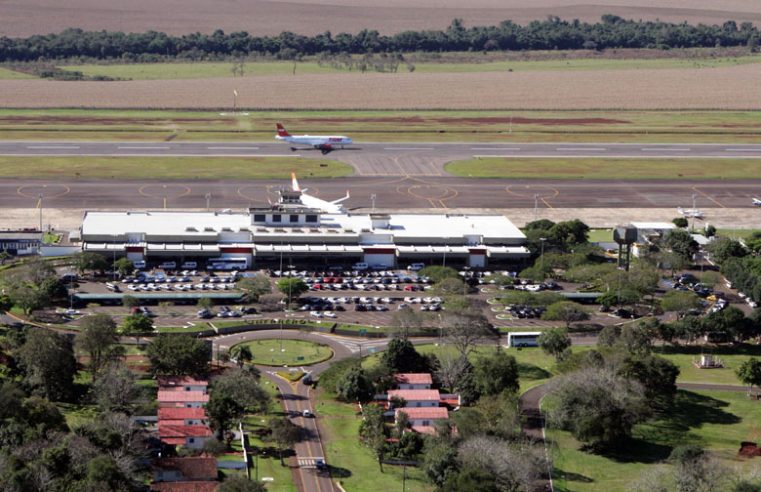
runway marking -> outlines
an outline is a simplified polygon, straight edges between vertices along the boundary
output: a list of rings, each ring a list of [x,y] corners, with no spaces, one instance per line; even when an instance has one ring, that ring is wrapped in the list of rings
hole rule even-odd
[[[728,148],[723,150],[726,152],[756,152],[761,153],[761,149],[745,148]]]
[[[475,151],[517,151],[522,149],[519,147],[496,148],[492,147],[485,147],[481,148],[477,147],[473,147],[469,149]]]
[[[71,191],[69,186],[61,184],[54,184],[50,186],[63,188],[63,190],[56,194],[48,195],[45,193],[48,189],[48,183],[43,185],[23,185],[18,187],[16,191],[18,195],[27,198],[32,198],[37,200],[37,206],[34,208],[39,208],[40,204],[40,193],[42,193],[42,199],[47,200],[57,198],[67,194]],[[25,192],[25,188],[37,189],[37,191],[31,192]]]
[[[183,185],[169,184],[171,185],[163,184],[147,184],[140,187],[138,191],[141,195],[152,198],[161,198],[163,202],[163,208],[166,209],[169,196],[165,194],[161,195],[153,195],[149,193],[145,192],[145,188],[152,187],[160,186],[165,192],[172,187],[180,188],[184,188],[183,192],[175,196],[173,196],[170,198],[177,199],[188,195],[191,193],[191,189],[187,186]]]
[[[541,197],[539,198],[548,208],[553,209],[554,207],[548,203],[544,197]]]
[[[49,149],[51,150],[56,149],[65,150],[63,149],[70,150],[75,150],[81,148],[78,146],[67,146],[45,145],[31,145],[26,147],[28,149]]]
[[[687,152],[692,150],[689,148],[642,148],[639,150],[647,152],[657,152],[661,151],[672,152]]]
[[[434,148],[411,147],[387,147],[383,149],[386,150],[397,150],[401,151],[420,150],[434,150]]]
[[[575,148],[577,147],[572,148],[568,147],[570,148],[557,148],[554,150],[561,151],[587,151],[600,152],[608,150],[605,148],[591,148],[587,147],[581,148]]]
[[[697,186],[693,186],[692,189],[711,201],[716,204],[721,208],[726,208],[724,205],[709,195],[702,191],[697,188]]]
[[[122,150],[169,150],[172,148],[169,146],[117,146],[117,149]]]
[[[208,146],[207,149],[212,150],[259,150],[259,147],[243,147],[223,146]]]
[[[544,202],[544,199],[547,198],[551,199],[557,197],[560,193],[558,189],[551,187],[547,186],[543,186],[545,191],[552,191],[552,193],[548,195],[546,194],[542,196],[538,196],[536,197]],[[525,199],[533,199],[535,195],[540,195],[540,193],[533,193],[526,195],[513,191],[509,185],[505,187],[505,191],[509,194]],[[524,185],[524,187],[527,191],[531,192],[533,185]],[[545,202],[545,204],[549,206],[549,204]]]

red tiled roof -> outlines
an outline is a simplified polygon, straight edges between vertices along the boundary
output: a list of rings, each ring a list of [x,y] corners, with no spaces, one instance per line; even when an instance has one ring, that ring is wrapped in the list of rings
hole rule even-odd
[[[432,384],[432,378],[431,374],[427,373],[399,373],[394,375],[394,379],[396,383],[409,384]]]
[[[428,419],[432,420],[437,419],[448,419],[448,409],[441,407],[408,407],[406,408],[402,408],[396,409],[396,417],[400,412],[406,413],[409,419]]]
[[[167,420],[203,419],[206,419],[206,413],[204,408],[191,408],[181,407],[177,408],[169,407],[163,407],[158,409],[158,421]]]
[[[163,425],[160,421],[158,428],[159,437],[163,440],[164,438],[195,437],[207,437],[212,435],[212,432],[208,426],[202,425]]]
[[[188,376],[157,376],[158,387],[167,386],[181,386],[185,385],[200,386],[208,386],[208,381],[196,379]]]
[[[188,481],[199,480],[216,480],[218,475],[216,458],[208,456],[201,456],[199,457],[181,457],[163,458],[156,461],[154,467],[162,469],[177,470],[181,473],[183,478]]]
[[[436,428],[432,426],[412,426],[411,429],[416,432],[423,434],[427,434],[434,435],[436,434]]]
[[[408,402],[411,401],[440,401],[440,394],[438,390],[422,389],[413,390],[392,390],[388,391],[388,399],[397,398],[401,398]]]
[[[158,492],[216,492],[221,484],[219,482],[203,481],[190,481],[188,482],[159,482],[151,484],[151,490]]]
[[[158,402],[162,403],[171,402],[199,402],[206,403],[209,399],[209,395],[199,391],[188,391],[158,390]]]
[[[179,445],[183,446],[187,443],[186,442],[185,438],[170,438],[164,437],[166,438],[161,438],[161,441],[166,444],[171,445]]]

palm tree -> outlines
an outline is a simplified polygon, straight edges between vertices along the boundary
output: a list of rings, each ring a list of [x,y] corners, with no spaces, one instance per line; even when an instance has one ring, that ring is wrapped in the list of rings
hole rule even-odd
[[[239,345],[232,348],[230,352],[230,356],[232,360],[234,360],[239,367],[243,367],[245,363],[250,363],[253,359],[253,355],[249,346],[245,345]]]

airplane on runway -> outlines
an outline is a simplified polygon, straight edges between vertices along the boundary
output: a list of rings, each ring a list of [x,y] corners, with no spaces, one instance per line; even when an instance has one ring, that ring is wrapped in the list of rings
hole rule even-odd
[[[761,199],[757,198],[753,197],[755,198],[752,198],[752,202],[754,206],[761,206]]]
[[[331,201],[323,200],[313,196],[306,194],[307,188],[302,189],[299,184],[297,179],[295,173],[291,173],[292,183],[292,191],[301,193],[300,198],[301,202],[308,207],[320,209],[327,213],[337,214],[345,212],[342,202],[350,198],[350,194],[347,189],[346,196],[339,199]]]
[[[352,139],[345,136],[322,136],[300,135],[290,135],[281,123],[277,123],[277,129],[278,133],[275,138],[280,141],[284,141],[293,144],[310,146],[321,151],[323,156],[339,147],[343,149],[345,145],[352,145]],[[297,147],[292,146],[290,150],[294,151],[298,150]]]

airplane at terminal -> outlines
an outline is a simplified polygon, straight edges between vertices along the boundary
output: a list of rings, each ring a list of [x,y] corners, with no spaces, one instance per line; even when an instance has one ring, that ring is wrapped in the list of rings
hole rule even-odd
[[[344,148],[344,146],[352,144],[352,139],[346,136],[290,135],[281,123],[277,123],[277,135],[275,138],[280,141],[284,141],[293,145],[303,145],[310,146],[321,151],[324,155],[338,148]],[[296,151],[297,147],[292,146],[290,150]]]
[[[313,196],[306,194],[307,188],[302,189],[299,184],[297,179],[295,173],[291,173],[292,183],[292,191],[301,193],[300,198],[301,202],[308,207],[320,209],[327,213],[337,214],[345,211],[343,205],[340,203],[350,198],[350,192],[347,190],[346,196],[336,200],[330,201],[323,200]]]
[[[755,198],[752,198],[752,202],[754,206],[761,206],[761,199],[757,198],[753,197]]]

